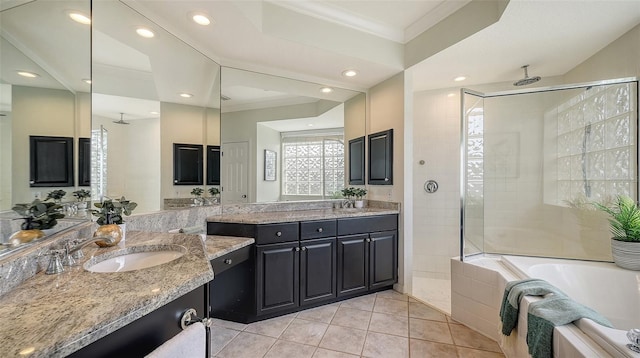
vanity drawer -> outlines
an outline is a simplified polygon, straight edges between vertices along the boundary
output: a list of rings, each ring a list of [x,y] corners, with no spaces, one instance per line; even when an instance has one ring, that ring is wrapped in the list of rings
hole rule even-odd
[[[219,257],[212,260],[210,262],[215,275],[218,275],[227,270],[247,260],[251,257],[251,251],[254,245],[249,245]]]
[[[382,215],[378,216],[357,217],[338,219],[337,224],[337,228],[338,236],[375,232],[397,230],[397,215]]]
[[[335,219],[331,220],[305,221],[300,223],[300,239],[302,240],[318,238],[331,237],[336,236],[337,228],[337,224]]]
[[[256,229],[256,244],[260,245],[284,242],[297,241],[299,237],[298,234],[298,222],[290,222],[292,223],[270,224],[258,225]]]

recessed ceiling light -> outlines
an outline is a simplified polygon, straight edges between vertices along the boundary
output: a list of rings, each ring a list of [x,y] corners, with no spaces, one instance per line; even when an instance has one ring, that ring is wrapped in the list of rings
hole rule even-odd
[[[465,76],[457,76],[459,77],[455,77],[454,80],[454,81],[458,82],[466,80],[468,78]]]
[[[446,97],[454,97],[455,95],[455,93],[450,93],[446,95],[448,96]]]
[[[193,95],[189,93],[180,93],[179,95],[184,98],[189,98],[193,97]]]
[[[88,84],[91,84],[92,82],[92,80],[90,79],[83,79],[82,81]]]
[[[146,28],[141,27],[136,29],[137,34],[145,38],[151,38],[155,36],[155,34],[150,30]]]
[[[82,24],[87,25],[91,24],[91,19],[83,13],[75,11],[73,11],[68,13],[68,16],[73,20],[77,22]]]
[[[353,77],[357,75],[359,73],[355,70],[353,69],[349,69],[342,72],[342,75],[346,77]]]
[[[150,114],[154,115],[158,115],[161,113],[156,111],[151,111]]]
[[[192,20],[196,23],[200,25],[206,26],[210,24],[211,22],[210,18],[206,15],[201,13],[194,13],[192,16]]]
[[[323,87],[322,89],[321,87],[321,92],[324,93],[330,93],[334,90],[332,88],[328,87]]]
[[[17,71],[17,74],[24,77],[31,78],[35,78],[41,76],[38,74],[33,72],[25,71]]]
[[[309,122],[308,127],[312,127],[315,125],[311,123],[310,124]]]

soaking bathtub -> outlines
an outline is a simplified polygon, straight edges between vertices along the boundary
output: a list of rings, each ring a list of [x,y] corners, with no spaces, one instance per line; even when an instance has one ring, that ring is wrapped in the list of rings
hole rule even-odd
[[[604,327],[588,319],[582,319],[571,324],[554,328],[554,356],[559,358],[568,357],[619,357],[640,358],[640,354],[632,351],[625,346],[629,343],[625,333],[632,328],[640,328],[640,272],[622,269],[612,263],[516,256],[499,256],[491,257],[483,256],[463,262],[452,258],[452,270],[453,280],[470,279],[462,285],[452,281],[452,312],[460,311],[460,318],[463,322],[470,317],[471,326],[482,331],[482,321],[471,314],[463,314],[465,308],[456,309],[456,301],[482,308],[486,306],[499,307],[506,282],[529,277],[540,278],[545,280],[562,290],[573,299],[597,311],[611,322],[614,328]],[[528,304],[540,298],[528,295],[522,301],[516,333],[506,337],[489,331],[497,327],[485,325],[485,334],[497,339],[507,357],[527,357],[526,336],[526,321]],[[472,302],[474,296],[482,295],[483,284],[490,290],[486,283],[495,282],[494,290],[495,294],[486,298],[483,306],[481,302]],[[465,292],[456,292],[455,286],[462,290],[468,285],[476,287],[473,294],[463,300],[453,298]],[[495,319],[495,326],[500,323],[495,311],[490,315],[485,315],[484,319]],[[491,278],[490,272],[496,276]]]
[[[502,263],[522,277],[532,277],[544,279],[553,285],[559,288],[574,300],[595,310],[608,319],[612,324],[614,328],[604,327],[590,320],[582,319],[573,324],[614,357],[640,357],[640,354],[633,352],[625,346],[629,342],[625,335],[628,330],[634,328],[640,328],[640,272],[623,269],[612,263],[513,256],[502,256]]]

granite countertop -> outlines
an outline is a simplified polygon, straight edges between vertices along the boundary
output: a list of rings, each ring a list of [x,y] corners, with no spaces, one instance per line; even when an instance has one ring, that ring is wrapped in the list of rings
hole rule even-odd
[[[252,244],[256,241],[252,238],[208,235],[205,240],[205,252],[208,260],[210,261],[217,258],[244,247]]]
[[[211,280],[214,276],[209,260],[252,243],[254,239],[207,236],[206,241],[206,250],[200,235],[138,232],[128,231],[125,246],[177,244],[188,249],[185,255],[171,262],[141,270],[117,273],[92,273],[84,270],[81,265],[92,256],[123,249],[119,246],[103,249],[90,245],[84,249],[85,257],[76,267],[66,269],[64,273],[56,275],[47,275],[41,272],[0,298],[0,357],[26,356],[33,357],[54,357],[65,356],[87,345]]]
[[[271,212],[259,212],[215,215],[207,217],[207,222],[239,223],[246,224],[265,224],[317,220],[345,218],[394,214],[399,214],[398,210],[393,209],[371,208],[363,208],[361,209],[334,209],[312,210],[285,211]]]

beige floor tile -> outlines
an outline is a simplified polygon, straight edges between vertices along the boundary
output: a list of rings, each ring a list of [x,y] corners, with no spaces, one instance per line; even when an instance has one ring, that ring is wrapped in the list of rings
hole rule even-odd
[[[506,357],[502,353],[486,351],[469,348],[461,347],[457,347],[458,355],[459,358],[502,358]]]
[[[408,315],[408,301],[402,301],[391,299],[380,298],[376,298],[375,305],[373,311],[375,312],[399,315],[407,317]]]
[[[376,298],[376,294],[372,294],[363,296],[343,301],[340,303],[340,307],[351,308],[369,311],[373,310]]]
[[[279,338],[280,336],[288,326],[295,317],[287,316],[278,317],[262,321],[252,323],[247,326],[244,331],[268,336],[276,338]]]
[[[312,358],[357,358],[360,356],[346,353],[329,350],[328,349],[318,348],[314,354]]]
[[[302,311],[298,312],[297,318],[313,321],[321,322],[326,323],[330,323],[334,316],[339,306],[338,304],[330,304],[332,305],[327,305],[309,309]]]
[[[339,307],[331,322],[331,325],[335,325],[360,329],[364,330],[368,329],[372,313],[373,312],[343,307]]]
[[[362,356],[374,358],[409,358],[409,343],[408,338],[373,332],[368,332],[363,349]]]
[[[487,351],[501,352],[498,344],[493,340],[463,325],[455,325],[450,325],[451,333],[453,337],[454,341],[457,346],[479,349]]]
[[[369,330],[375,332],[383,333],[405,337],[408,337],[409,331],[409,321],[408,317],[378,313],[374,312],[371,318],[371,321],[369,325]]]
[[[311,358],[316,350],[316,346],[311,346],[288,341],[278,340],[271,348],[264,358]]]
[[[241,332],[220,351],[216,355],[217,357],[226,358],[256,358],[263,357],[271,347],[275,343],[276,339],[264,336],[246,332]]]
[[[327,330],[320,343],[319,347],[357,355],[361,354],[367,331],[331,325]]]
[[[420,302],[420,301],[412,297],[409,297],[408,301],[411,302]]]
[[[405,295],[394,290],[385,290],[387,291],[382,291],[377,293],[376,296],[378,298],[393,299],[403,301],[408,301],[409,297],[409,296]]]
[[[213,318],[213,325],[221,326],[223,327],[240,331],[244,330],[245,327],[246,329],[247,324],[239,323]]]
[[[409,317],[439,321],[443,322],[447,322],[446,316],[439,311],[424,304],[420,303],[413,302],[409,302]]]
[[[453,345],[446,344],[427,341],[416,339],[410,339],[410,353],[411,357],[428,358],[457,358],[457,354],[456,347]]]
[[[280,339],[310,345],[317,346],[320,342],[327,329],[328,325],[324,323],[304,320],[297,318],[295,318],[290,324],[280,337]]]
[[[409,318],[409,335],[410,337],[442,343],[453,344],[453,340],[447,323],[413,318]]]
[[[446,315],[447,321],[451,324],[461,324],[461,323],[453,319],[450,315]]]
[[[217,325],[213,325],[211,328],[211,354],[215,355],[219,352],[234,338],[240,333],[239,331],[226,328],[222,326]]]

